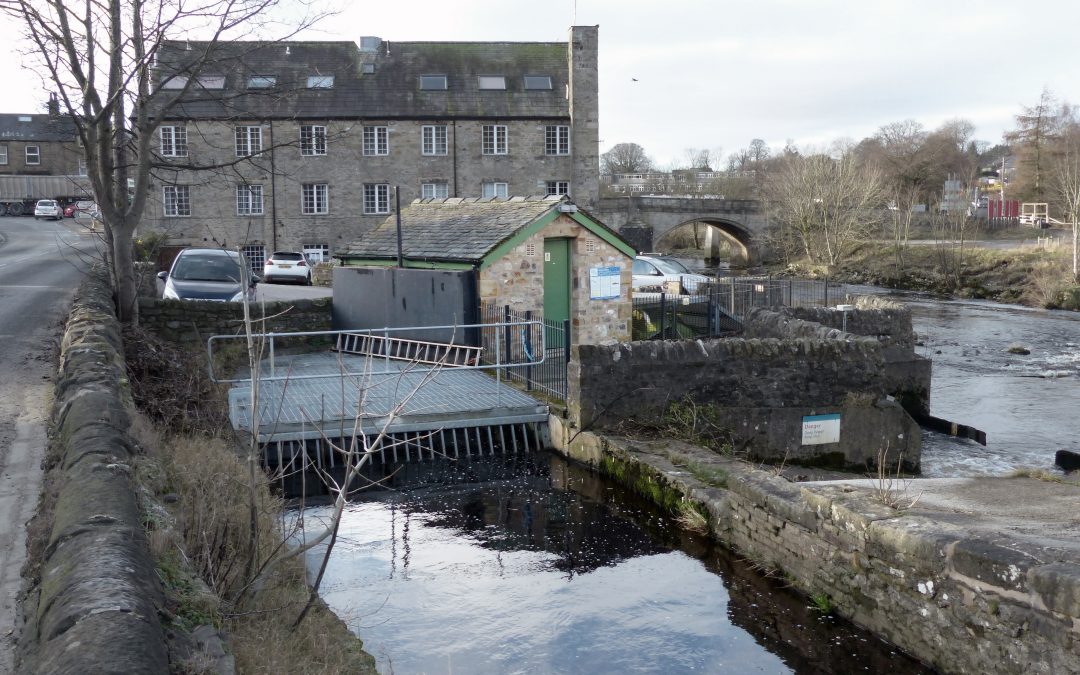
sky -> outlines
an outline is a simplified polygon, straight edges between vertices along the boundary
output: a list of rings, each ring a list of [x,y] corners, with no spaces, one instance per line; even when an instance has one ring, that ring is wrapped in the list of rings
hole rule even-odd
[[[935,0],[654,0],[396,0],[389,2],[332,1],[340,12],[300,37],[308,39],[356,40],[369,34],[393,41],[566,41],[569,25],[599,25],[600,151],[622,142],[638,142],[661,168],[681,165],[691,147],[708,149],[713,156],[725,157],[760,137],[776,150],[790,141],[802,149],[820,149],[839,139],[861,140],[886,124],[912,118],[931,130],[949,119],[964,118],[975,124],[976,138],[996,145],[1024,105],[1034,105],[1045,87],[1062,100],[1080,104],[1080,64],[1074,54],[1080,6],[1075,0],[986,0],[976,3]],[[10,52],[0,65],[4,94],[0,99],[0,112],[40,112],[48,96],[39,77],[22,67],[20,55]],[[6,46],[19,44],[16,24],[0,17],[0,39]]]

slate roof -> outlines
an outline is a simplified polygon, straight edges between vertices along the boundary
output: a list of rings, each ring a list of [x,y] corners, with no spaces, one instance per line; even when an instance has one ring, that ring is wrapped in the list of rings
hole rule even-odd
[[[338,119],[514,118],[569,118],[569,106],[566,96],[569,74],[567,43],[453,42],[399,42],[377,41],[377,48],[363,51],[354,42],[230,42],[213,45],[207,42],[165,42],[158,56],[158,83],[166,80],[205,53],[210,55],[202,74],[225,76],[224,90],[190,89],[176,108],[164,115],[163,119],[281,118]],[[444,91],[420,90],[419,76],[446,74],[449,87]],[[524,90],[524,75],[550,75],[553,87],[549,90]],[[477,77],[481,75],[504,75],[507,90],[479,90]],[[271,89],[247,89],[249,75],[276,76],[276,86]],[[310,75],[334,75],[332,89],[307,89],[306,84]],[[168,98],[171,90],[160,90],[158,94]],[[363,73],[365,63],[375,72]]]
[[[413,260],[478,263],[495,247],[557,207],[564,199],[560,197],[513,197],[509,199],[489,198],[459,198],[415,200],[401,210],[403,257]],[[391,216],[379,226],[334,254],[336,258],[395,259],[397,254],[396,216]]]
[[[47,114],[12,114],[0,113],[0,141],[14,140],[18,141],[59,142],[73,142],[76,138],[76,130],[73,121],[68,117],[64,115],[54,117]]]

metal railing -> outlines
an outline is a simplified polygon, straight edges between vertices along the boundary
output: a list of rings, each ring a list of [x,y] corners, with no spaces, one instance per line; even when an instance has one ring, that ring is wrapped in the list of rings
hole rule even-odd
[[[758,307],[794,307],[827,306],[832,302],[841,302],[844,296],[844,286],[828,280],[814,280],[761,276],[757,277],[722,277],[696,286],[694,294],[683,294],[635,291],[633,295],[632,340],[669,339],[682,339],[730,335],[741,331],[743,321],[752,309]]]
[[[570,354],[571,331],[569,321],[555,321],[546,319],[538,312],[513,310],[510,306],[489,302],[481,304],[481,318],[489,328],[483,331],[481,343],[484,348],[480,361],[484,364],[492,353],[505,354],[517,364],[506,367],[504,371],[508,380],[522,383],[527,391],[540,391],[557,400],[565,401],[567,390],[567,365]]]
[[[318,331],[253,333],[250,337],[260,351],[259,379],[264,380],[305,380],[357,375],[363,376],[397,374],[402,370],[390,361],[403,361],[393,350],[383,349],[366,356],[373,362],[384,362],[382,369],[366,364],[363,371],[351,371],[346,368],[330,373],[298,373],[289,369],[278,369],[278,341],[294,342],[298,338],[331,338],[331,342],[339,349],[354,343],[364,335],[376,338],[371,342],[383,345],[418,341],[396,337],[430,333],[433,337],[429,344],[441,343],[446,346],[484,347],[480,361],[455,362],[453,349],[444,349],[445,358],[434,359],[408,358],[410,370],[414,372],[437,369],[474,370],[492,371],[499,382],[514,369],[542,369],[554,352],[546,347],[545,339],[549,334],[541,320],[515,319],[511,321],[460,325]],[[248,340],[244,334],[210,336],[207,341],[209,375],[212,381],[222,383],[241,383],[251,381],[252,376],[227,378],[215,371],[215,354],[225,343]],[[507,341],[497,340],[488,341],[485,335],[523,333],[529,336],[531,348],[527,350],[507,345]]]

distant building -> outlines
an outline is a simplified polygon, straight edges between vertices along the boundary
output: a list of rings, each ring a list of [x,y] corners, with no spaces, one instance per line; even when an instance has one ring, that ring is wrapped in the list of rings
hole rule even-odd
[[[75,125],[67,115],[60,115],[58,100],[53,95],[48,102],[48,114],[0,114],[0,174],[49,175],[86,175],[86,167],[81,150]]]
[[[268,250],[289,249],[328,259],[333,251],[381,223],[394,208],[394,187],[399,188],[402,204],[417,198],[504,198],[514,195],[569,195],[585,206],[598,195],[597,27],[572,27],[569,42],[535,43],[483,42],[391,42],[369,36],[353,42],[224,43],[213,48],[212,61],[195,74],[188,69],[195,56],[210,48],[206,43],[168,42],[158,56],[157,87],[177,90],[178,104],[162,116],[155,143],[160,159],[143,223],[180,244],[242,245],[253,267],[259,268]]]

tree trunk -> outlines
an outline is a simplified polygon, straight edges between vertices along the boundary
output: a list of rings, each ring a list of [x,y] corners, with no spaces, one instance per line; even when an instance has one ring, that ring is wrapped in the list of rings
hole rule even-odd
[[[133,265],[132,248],[133,228],[125,222],[118,224],[114,223],[111,228],[112,256],[113,275],[115,279],[116,307],[119,320],[125,324],[137,324],[137,315],[138,309]]]

